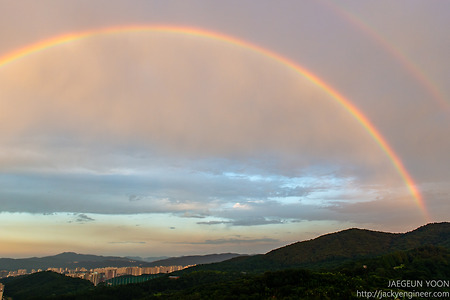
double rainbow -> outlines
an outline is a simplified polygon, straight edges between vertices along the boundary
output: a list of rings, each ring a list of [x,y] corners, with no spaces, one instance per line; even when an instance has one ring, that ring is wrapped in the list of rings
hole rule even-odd
[[[389,158],[397,171],[404,181],[410,193],[414,198],[416,203],[428,221],[429,217],[421,194],[411,176],[406,169],[399,156],[395,153],[386,140],[377,129],[363,113],[352,103],[334,89],[308,70],[288,59],[274,52],[236,38],[219,33],[196,28],[169,26],[151,26],[133,25],[129,26],[111,27],[84,31],[66,34],[43,40],[33,44],[29,45],[0,57],[0,68],[5,65],[23,57],[55,46],[89,37],[95,36],[117,34],[129,32],[159,32],[175,34],[196,36],[220,41],[248,49],[274,60],[298,73],[312,82],[328,94],[357,120],[376,142]]]

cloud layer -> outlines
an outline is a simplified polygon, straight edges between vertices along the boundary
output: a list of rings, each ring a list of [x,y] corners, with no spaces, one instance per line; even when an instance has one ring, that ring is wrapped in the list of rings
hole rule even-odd
[[[179,34],[141,32],[90,37],[31,54],[0,68],[0,209],[17,238],[0,230],[7,238],[8,249],[33,248],[52,249],[62,237],[50,228],[55,221],[75,236],[86,234],[92,243],[109,228],[115,228],[118,234],[106,234],[99,248],[106,249],[112,245],[129,256],[133,245],[141,247],[139,251],[160,251],[151,255],[165,255],[169,245],[184,242],[189,251],[214,251],[223,247],[236,247],[250,253],[348,226],[367,227],[384,230],[410,230],[426,221],[393,164],[357,120],[325,92],[291,69],[257,52],[221,41]],[[399,156],[422,192],[433,221],[447,220],[449,186],[450,112],[430,94],[430,88],[401,63],[400,54],[426,76],[443,98],[448,99],[449,62],[445,55],[450,49],[447,37],[448,20],[441,14],[449,4],[424,6],[414,1],[407,9],[399,3],[389,3],[390,16],[385,15],[386,9],[375,2],[364,4],[348,1],[339,4],[315,3],[268,3],[256,7],[248,3],[214,3],[192,0],[188,6],[177,2],[121,2],[47,1],[43,4],[23,1],[16,3],[0,4],[0,53],[6,53],[31,42],[66,32],[124,24],[182,24],[226,33],[273,50],[306,67],[348,98],[371,120]],[[36,236],[55,237],[39,245],[16,221],[21,218],[35,224]],[[73,240],[65,239],[57,247],[78,247]],[[363,21],[366,27],[356,26],[353,17]],[[377,32],[385,42],[375,39]]]

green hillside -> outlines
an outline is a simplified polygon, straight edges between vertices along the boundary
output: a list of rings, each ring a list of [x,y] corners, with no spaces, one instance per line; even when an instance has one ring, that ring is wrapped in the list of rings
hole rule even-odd
[[[389,281],[407,279],[421,280],[440,279],[450,279],[450,251],[445,248],[430,246],[425,246],[407,251],[399,251],[368,260],[354,261],[348,265],[334,270],[320,271],[314,271],[302,269],[288,269],[279,271],[265,272],[264,274],[246,275],[234,280],[216,282],[204,285],[176,291],[175,287],[164,293],[159,292],[151,296],[146,296],[136,299],[362,299],[356,295],[357,291],[375,292],[380,291],[388,292],[392,290],[397,292],[428,291],[435,291],[450,294],[450,288],[433,289],[427,288],[388,288]],[[190,276],[200,276],[193,272]],[[423,299],[418,296],[413,299]]]
[[[339,232],[325,235],[309,241],[300,242],[271,251],[264,256],[264,260],[269,260],[280,264],[284,266],[299,265],[310,267],[334,264],[350,259],[379,254],[389,251],[394,241],[400,235],[389,233],[379,232],[357,229],[349,229]]]
[[[443,293],[450,293],[450,288],[430,289],[425,287],[421,288],[391,288],[387,286],[391,280],[411,279],[416,280],[445,279],[450,278],[450,251],[444,247],[425,246],[407,251],[398,251],[370,259],[353,261],[340,268],[324,271],[315,271],[303,269],[289,269],[277,271],[266,272],[262,274],[244,274],[240,272],[227,272],[207,270],[181,274],[178,279],[172,279],[167,275],[143,283],[112,287],[100,287],[70,295],[47,297],[41,299],[66,300],[103,299],[113,300],[118,299],[136,300],[165,299],[258,299],[361,299],[357,291],[375,292],[379,291],[384,292],[393,291],[398,292],[427,291],[437,291]],[[413,299],[423,299],[418,296]]]
[[[360,276],[375,275],[392,280],[409,279],[420,280],[443,279],[450,279],[450,250],[444,247],[426,246],[421,247],[406,251],[396,251],[376,258],[361,260],[350,262],[336,269],[338,271],[350,276]]]
[[[1,280],[5,285],[5,289],[4,296],[11,297],[15,300],[30,299],[42,299],[48,296],[56,295],[60,295],[77,292],[93,288],[93,284],[90,282],[82,279],[69,277],[54,272],[46,271],[18,277],[7,278]]]
[[[92,288],[89,282],[84,285],[58,274],[49,272],[34,274],[15,279],[8,278],[5,282],[5,293],[14,300],[29,299],[77,300],[86,299],[135,299],[140,300],[155,299],[358,299],[357,291],[379,291],[392,290],[387,286],[391,280],[450,280],[450,223],[436,223],[423,226],[413,231],[402,234],[385,233],[358,229],[351,229],[329,234],[307,241],[295,243],[272,251],[264,255],[237,257],[224,262],[202,265],[173,273],[179,278],[171,278],[166,275],[140,283],[109,287],[104,285]],[[450,293],[450,288],[438,289],[439,292]],[[408,291],[408,289],[393,289],[397,291]],[[449,298],[450,294],[445,294],[442,298]],[[413,299],[423,299],[418,296]]]
[[[394,249],[402,250],[414,248],[418,247],[422,245],[432,245],[441,246],[450,249],[450,222],[443,222],[441,223],[431,223],[420,227],[415,230],[406,233],[401,235],[395,242],[393,246]]]
[[[279,270],[289,268],[306,268],[314,270],[325,268],[334,268],[353,260],[373,257],[399,250],[406,250],[426,245],[441,246],[450,249],[450,223],[434,223],[423,226],[413,231],[401,234],[387,233],[353,228],[334,233],[327,234],[311,240],[299,242],[273,250],[264,255],[257,255],[249,257],[239,257],[220,263],[201,266],[194,268],[203,270],[210,269],[229,271],[262,272],[269,270]],[[193,271],[189,268],[186,272]]]

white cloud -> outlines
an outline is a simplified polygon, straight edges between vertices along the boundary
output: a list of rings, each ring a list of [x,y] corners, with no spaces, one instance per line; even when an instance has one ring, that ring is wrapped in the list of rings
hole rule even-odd
[[[147,214],[163,225],[173,242],[183,230],[208,230],[219,233],[245,229],[253,234],[247,239],[263,242],[264,237],[258,230],[267,232],[283,241],[290,239],[282,230],[297,232],[293,224],[306,231],[307,224],[327,223],[318,231],[356,224],[385,228],[411,228],[423,222],[422,215],[391,161],[359,123],[322,90],[285,66],[256,53],[221,41],[186,35],[131,33],[85,39],[35,53],[0,68],[0,211],[41,213],[50,218],[59,212],[71,213],[64,221],[74,228],[100,228],[105,217],[130,218]],[[450,114],[439,106],[415,74],[403,66],[390,49],[322,3],[273,3],[257,7],[246,3],[192,1],[181,6],[175,2],[137,2],[43,1],[0,3],[0,54],[60,33],[114,25],[155,23],[192,25],[233,35],[279,53],[307,68],[354,103],[374,124],[402,161],[422,192],[433,219],[447,220],[449,190]],[[416,0],[406,7],[398,3],[386,4],[350,2],[336,4],[365,21],[413,64],[446,99],[450,92],[446,79],[450,69],[445,54],[449,53],[447,3],[423,6]],[[194,239],[212,246],[243,246],[239,238],[222,235],[217,238]],[[110,235],[107,241],[143,241],[142,237],[116,239]]]

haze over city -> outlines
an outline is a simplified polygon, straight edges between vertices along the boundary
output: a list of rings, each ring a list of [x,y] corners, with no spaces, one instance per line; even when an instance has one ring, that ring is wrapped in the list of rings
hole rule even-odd
[[[449,2],[437,1],[334,1],[39,1],[0,1],[0,257],[23,257],[51,255],[66,251],[104,255],[131,256],[173,256],[214,253],[263,253],[283,245],[352,227],[403,233],[429,222],[448,221],[450,185],[450,77]]]

